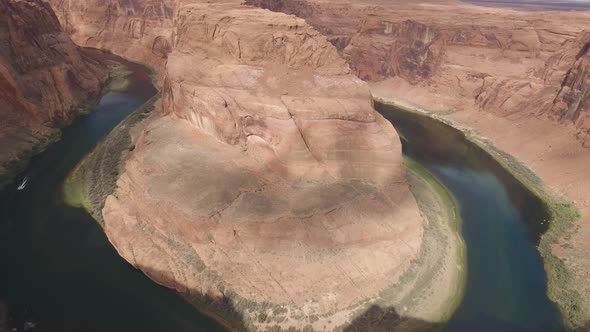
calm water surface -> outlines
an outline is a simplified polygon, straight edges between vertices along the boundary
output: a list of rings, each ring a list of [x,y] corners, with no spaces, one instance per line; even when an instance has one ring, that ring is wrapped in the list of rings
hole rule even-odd
[[[21,174],[14,185],[8,186],[0,195],[0,297],[9,303],[14,325],[21,328],[26,320],[37,323],[33,331],[85,332],[100,331],[158,331],[222,331],[221,327],[200,314],[173,292],[155,284],[120,258],[108,241],[98,224],[83,210],[67,206],[63,201],[62,184],[69,171],[104,137],[121,121],[157,92],[150,82],[148,69],[126,62],[133,71],[130,88],[125,92],[112,92],[104,96],[90,114],[80,117],[70,126],[63,131],[62,140],[33,159],[26,171]],[[16,190],[25,177],[29,180],[23,190]]]
[[[437,177],[453,194],[459,202],[462,221],[462,233],[467,247],[467,280],[464,298],[445,330],[450,331],[563,331],[561,317],[557,306],[547,298],[546,276],[540,255],[535,246],[547,228],[548,213],[542,203],[522,186],[491,157],[475,145],[468,142],[461,132],[428,117],[411,113],[377,103],[376,109],[393,123],[402,138],[404,154],[417,161]]]

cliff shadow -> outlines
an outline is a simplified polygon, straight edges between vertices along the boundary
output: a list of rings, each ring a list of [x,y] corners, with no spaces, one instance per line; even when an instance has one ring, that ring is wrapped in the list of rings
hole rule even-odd
[[[199,326],[202,331],[212,332],[231,331],[251,331],[245,321],[240,311],[235,305],[231,297],[225,295],[218,297],[203,294],[198,290],[184,288],[174,291],[195,308],[195,313],[203,316],[203,326]],[[343,328],[336,329],[337,331],[350,332],[383,332],[406,331],[435,331],[441,329],[445,324],[430,322],[415,318],[402,316],[394,307],[387,307],[383,308],[377,305],[373,305]],[[148,277],[157,283],[163,285],[173,285],[178,283],[166,276],[166,272],[141,266],[141,270]],[[300,329],[294,329],[278,330],[278,325],[271,331],[304,331],[313,332],[310,325]]]
[[[175,293],[178,297],[192,305],[198,322],[198,331],[207,332],[236,332],[249,331],[246,324],[243,316],[235,306],[232,299],[226,295],[218,297],[207,294],[203,294],[200,290],[190,289],[178,284],[177,281],[169,277],[167,272],[144,266],[139,266],[137,271],[143,274],[154,282]],[[177,285],[174,289],[169,285]]]
[[[343,332],[364,332],[368,331],[375,332],[412,331],[433,331],[441,329],[444,325],[443,324],[430,322],[419,319],[400,315],[394,307],[387,307],[383,308],[374,304],[362,314],[352,321],[348,326],[343,329]]]
[[[373,332],[416,331],[414,332],[433,331],[472,332],[472,331],[485,332],[495,332],[499,331],[508,332],[534,332],[539,330],[525,327],[518,325],[513,322],[509,322],[503,321],[482,315],[468,321],[457,319],[447,322],[440,323],[434,322],[430,322],[415,318],[401,316],[394,307],[387,307],[383,308],[376,305],[373,305],[344,328],[342,332]],[[581,332],[590,332],[590,321],[587,321],[584,326],[572,329],[565,329],[562,331]]]

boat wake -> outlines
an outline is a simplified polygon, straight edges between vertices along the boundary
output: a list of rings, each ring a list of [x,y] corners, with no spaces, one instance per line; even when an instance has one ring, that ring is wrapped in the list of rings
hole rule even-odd
[[[24,190],[22,189],[26,188],[27,184],[28,184],[29,178],[25,176],[23,180],[19,186],[18,186],[17,190]]]

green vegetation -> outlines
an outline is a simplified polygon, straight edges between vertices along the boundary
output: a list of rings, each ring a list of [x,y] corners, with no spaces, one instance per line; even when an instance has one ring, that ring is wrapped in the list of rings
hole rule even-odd
[[[582,304],[583,300],[572,284],[572,275],[564,261],[553,254],[552,247],[558,245],[565,247],[572,246],[568,242],[571,237],[577,230],[577,225],[580,215],[574,204],[562,197],[552,192],[535,173],[514,157],[499,149],[490,142],[482,138],[473,130],[457,128],[449,121],[441,117],[447,114],[441,114],[437,112],[422,112],[404,107],[376,98],[375,101],[384,104],[392,105],[400,109],[430,117],[463,132],[466,138],[478,146],[495,160],[532,194],[539,198],[550,215],[549,228],[542,236],[538,245],[538,249],[543,259],[548,281],[548,295],[551,300],[558,304],[564,318],[564,322],[569,328],[574,329],[582,327],[589,314],[584,312]]]
[[[130,130],[147,118],[154,107],[154,103],[160,97],[158,93],[127,117],[77,165],[69,175],[64,184],[64,199],[67,204],[83,208],[96,220],[102,224],[102,210],[107,196],[115,190],[117,181],[123,163],[134,148],[131,141]],[[124,64],[114,61],[109,61],[109,77],[99,96],[90,98],[81,104],[80,109],[82,113],[90,111],[100,100],[106,94],[113,91],[121,92],[127,90],[130,84],[130,76],[132,72]],[[157,73],[154,69],[149,74],[153,82],[157,77]]]
[[[0,175],[0,189],[13,181],[15,176],[24,170],[32,157],[42,152],[49,146],[59,140],[62,133],[58,130],[54,130],[47,136],[30,134],[30,140],[35,142],[30,149],[23,152],[16,157],[0,166],[5,169]],[[129,76],[132,72],[123,64],[110,60],[108,65],[109,71],[109,77],[101,90],[100,95],[87,97],[78,107],[78,114],[87,114],[92,108],[96,106],[102,97],[106,94],[112,91],[125,91],[128,87],[130,83]],[[76,117],[74,116],[56,124],[57,127],[64,127],[70,125]],[[14,144],[22,144],[22,142],[17,142]]]
[[[458,291],[454,293],[452,298],[449,299],[446,306],[442,308],[439,317],[439,322],[448,321],[460,303],[463,297],[467,270],[466,248],[461,235],[461,225],[462,221],[459,210],[460,206],[458,201],[446,187],[429,171],[417,162],[410,158],[404,156],[404,163],[406,167],[408,181],[420,209],[427,219],[428,223],[425,229],[425,233],[424,238],[431,237],[446,244],[447,238],[444,228],[450,229],[455,239],[450,239],[457,242],[457,262],[463,266],[454,283]],[[422,252],[418,261],[418,265],[420,260],[426,253]],[[428,250],[427,246],[423,245],[422,251]],[[436,262],[442,265],[443,260],[441,259]]]
[[[102,210],[107,196],[114,192],[121,168],[129,153],[134,148],[131,141],[130,130],[148,117],[153,109],[153,103],[160,96],[156,95],[141,107],[126,118],[102,141],[76,166],[68,176],[64,184],[64,199],[67,204],[86,209],[93,218],[102,224]]]

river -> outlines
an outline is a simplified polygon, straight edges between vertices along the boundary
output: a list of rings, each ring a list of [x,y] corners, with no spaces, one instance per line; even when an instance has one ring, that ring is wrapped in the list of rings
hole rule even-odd
[[[430,117],[402,110],[392,106],[376,103],[376,109],[392,123],[400,135],[404,154],[422,165],[441,181],[459,202],[462,222],[461,229],[467,250],[467,279],[463,299],[444,331],[563,331],[562,320],[557,306],[548,299],[546,275],[540,255],[536,247],[541,235],[547,230],[549,215],[543,203],[523,186],[492,157],[476,145],[468,140],[462,132]]]

